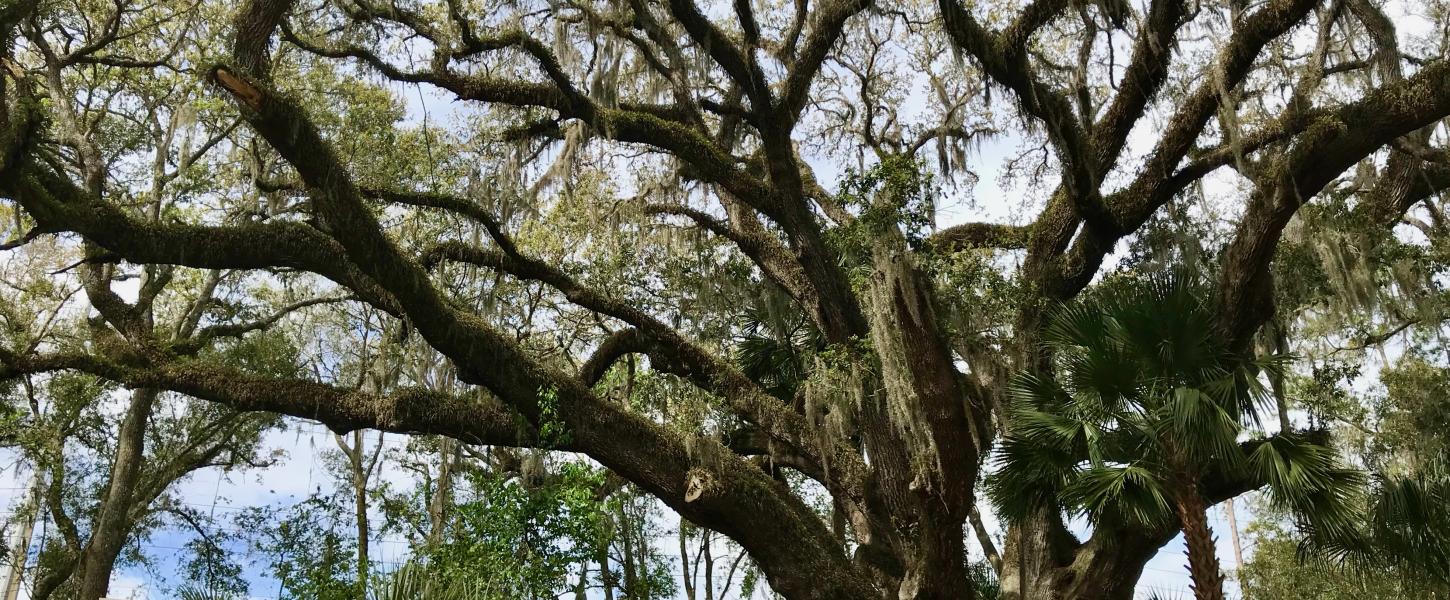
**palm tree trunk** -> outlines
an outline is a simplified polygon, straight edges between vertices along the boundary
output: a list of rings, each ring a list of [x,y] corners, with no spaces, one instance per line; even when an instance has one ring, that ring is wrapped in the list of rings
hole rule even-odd
[[[1199,493],[1195,482],[1190,480],[1179,485],[1176,506],[1187,549],[1188,565],[1196,600],[1224,600],[1223,579],[1216,551],[1216,544],[1208,524],[1205,501]]]

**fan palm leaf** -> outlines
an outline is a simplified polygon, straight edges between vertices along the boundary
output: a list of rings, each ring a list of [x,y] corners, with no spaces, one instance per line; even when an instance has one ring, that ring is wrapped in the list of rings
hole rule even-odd
[[[1208,473],[1226,474],[1268,486],[1275,503],[1304,518],[1306,526],[1344,533],[1362,481],[1355,471],[1342,467],[1336,452],[1312,438],[1287,432],[1259,442],[1247,455],[1240,441],[1246,427],[1259,424],[1258,409],[1271,401],[1261,377],[1282,371],[1286,357],[1247,358],[1230,351],[1215,334],[1213,304],[1204,284],[1177,273],[1138,280],[1118,280],[1094,290],[1085,300],[1061,308],[1045,325],[1043,339],[1053,367],[1050,373],[1021,373],[1010,383],[1009,396],[1013,401],[1011,430],[999,447],[995,471],[988,479],[988,492],[1006,519],[1023,518],[1047,507],[1091,518],[1152,527],[1177,522],[1187,536],[1196,593],[1201,599],[1222,599],[1221,577],[1205,512],[1209,504],[1199,487]]]

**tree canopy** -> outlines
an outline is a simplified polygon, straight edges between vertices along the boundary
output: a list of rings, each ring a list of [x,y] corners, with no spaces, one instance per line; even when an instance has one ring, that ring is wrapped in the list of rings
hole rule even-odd
[[[1258,489],[1324,491],[1292,462],[1311,453],[1323,472],[1371,472],[1343,502],[1363,518],[1359,528],[1298,523],[1310,550],[1343,559],[1413,542],[1402,537],[1444,495],[1440,454],[1370,433],[1347,357],[1405,355],[1383,423],[1444,412],[1426,370],[1443,369],[1445,190],[1450,180],[1444,121],[1450,114],[1450,12],[1437,0],[1385,5],[1374,0],[910,2],[890,1],[382,0],[0,0],[0,229],[6,274],[0,379],[10,383],[6,432],[71,423],[50,406],[95,406],[113,388],[132,390],[115,437],[92,438],[94,503],[52,513],[84,515],[46,569],[83,600],[102,597],[119,551],[188,466],[248,465],[274,415],[320,422],[336,433],[364,541],[372,466],[361,430],[411,434],[435,443],[439,478],[465,452],[530,484],[476,497],[448,521],[465,543],[433,533],[430,560],[445,571],[515,564],[517,538],[542,518],[541,541],[566,531],[574,552],[527,563],[531,586],[632,538],[628,526],[603,537],[588,494],[638,493],[656,499],[701,530],[737,543],[772,591],[790,599],[964,598],[985,587],[967,548],[980,548],[1006,598],[1128,599],[1148,560],[1181,530],[1201,544],[1207,507]],[[1003,538],[988,531],[985,477],[1020,476],[1019,442],[1085,410],[1084,399],[1127,412],[1093,415],[1077,432],[1092,438],[1136,431],[1106,459],[1095,440],[1062,456],[1065,488],[1031,473]],[[1080,296],[1169,273],[1191,273],[1199,283],[1175,299],[1193,318],[1153,330],[1130,311],[1093,324]],[[1152,461],[1178,508],[1153,518],[1108,518],[1083,479],[1130,472],[1134,457]],[[314,514],[271,539],[312,548],[317,570],[344,572]],[[190,443],[154,417],[157,403],[180,406],[201,437]],[[440,487],[404,512],[421,532],[441,522]],[[1154,362],[1156,336],[1212,355]],[[1073,317],[1133,343],[1086,344]],[[529,464],[564,454],[604,469],[593,473]],[[977,163],[984,147],[1009,148],[1000,173],[984,173]],[[16,442],[39,464],[60,465],[60,447]],[[626,571],[642,582],[656,567],[636,545]],[[1141,367],[1143,378],[1085,382],[1090,373]],[[1192,564],[1199,583],[1217,579],[1217,560]],[[357,576],[342,594],[367,589],[365,541]],[[153,474],[152,457],[175,451],[178,464]],[[1437,437],[1415,421],[1392,434]],[[503,485],[472,473],[478,490]],[[1177,395],[1139,393],[1168,384]],[[1019,393],[1033,381],[1047,397]]]

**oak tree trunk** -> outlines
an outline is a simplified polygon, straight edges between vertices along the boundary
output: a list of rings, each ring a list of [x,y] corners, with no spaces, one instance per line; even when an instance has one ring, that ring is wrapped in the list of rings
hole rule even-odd
[[[351,466],[353,470],[354,505],[358,544],[357,555],[357,584],[360,598],[366,598],[370,568],[369,549],[369,521],[367,513],[367,478],[362,461],[363,445],[362,431],[354,432],[354,451],[351,456]]]
[[[151,409],[159,394],[155,389],[137,389],[132,392],[130,402],[119,432],[116,451],[110,474],[110,482],[93,529],[91,539],[81,554],[79,571],[80,579],[78,600],[97,600],[107,595],[114,566],[132,525],[131,519],[133,496],[144,456],[146,431]]]

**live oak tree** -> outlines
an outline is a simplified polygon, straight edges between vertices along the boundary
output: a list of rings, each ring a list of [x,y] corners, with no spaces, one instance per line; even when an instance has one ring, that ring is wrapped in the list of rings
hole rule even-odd
[[[255,0],[245,2],[77,3],[7,0],[1,7],[0,195],[14,211],[11,248],[55,236],[77,247],[94,290],[141,272],[216,270],[244,274],[232,293],[253,297],[280,281],[329,293],[387,314],[397,335],[437,353],[468,389],[362,388],[336,377],[275,377],[199,354],[182,338],[155,334],[132,300],[90,293],[105,343],[0,348],[5,378],[75,370],[138,390],[169,390],[243,411],[269,411],[322,422],[340,433],[364,429],[449,436],[458,442],[581,452],[697,524],[735,540],[786,598],[969,598],[965,528],[984,540],[1008,598],[1127,598],[1147,561],[1179,527],[1099,524],[1080,539],[1055,509],[1025,516],[997,550],[979,525],[976,483],[998,432],[1014,430],[1008,374],[1052,369],[1040,335],[1048,315],[1118,263],[1113,250],[1163,232],[1163,218],[1207,226],[1195,205],[1230,219],[1222,240],[1199,258],[1213,275],[1213,335],[1220,346],[1247,354],[1277,316],[1274,265],[1297,214],[1330,196],[1343,199],[1370,239],[1389,238],[1404,215],[1450,185],[1438,124],[1450,113],[1450,72],[1439,37],[1408,38],[1373,0],[1233,2],[1028,2],[1019,6],[829,0],[823,2],[414,2]],[[951,188],[971,183],[969,149],[993,133],[1025,140],[1008,173],[1031,181],[1022,223],[934,224]],[[195,144],[174,152],[133,133],[149,89],[210,85],[159,103],[166,113],[201,104],[200,118],[181,119]],[[787,368],[767,378],[730,359],[743,306],[767,312]],[[199,186],[183,200],[157,208],[136,165],[155,163]],[[680,386],[681,406],[636,406],[627,388],[639,371]],[[822,519],[778,471],[796,471],[827,492],[835,519]],[[420,99],[421,128],[388,111],[390,91]],[[1204,498],[1230,498],[1258,485],[1250,478],[1199,491]],[[237,315],[215,314],[216,326],[251,333]],[[441,105],[459,131],[439,131]],[[1426,10],[1435,33],[1444,11]]]
[[[33,469],[39,514],[56,525],[44,539],[30,597],[102,597],[124,552],[138,537],[169,524],[206,533],[208,516],[187,505],[174,488],[200,471],[244,468],[267,463],[257,439],[278,421],[273,415],[235,410],[153,388],[122,391],[115,384],[80,371],[42,381],[26,379],[11,389],[6,408],[21,410],[0,427],[0,443]],[[76,265],[43,266],[69,254],[37,244],[9,265],[3,282],[18,290],[2,315],[6,341],[19,347],[106,345],[103,323],[119,324],[133,333],[166,335],[193,354],[203,353],[248,370],[270,374],[295,375],[289,343],[274,335],[235,339],[252,328],[203,327],[199,321],[223,277],[220,272],[177,274],[165,267],[145,271],[135,304],[120,310],[110,289],[103,284],[109,276],[106,266],[83,266],[79,283],[50,281],[49,273],[66,271]],[[74,319],[74,298],[84,294],[100,314],[91,321]],[[177,313],[154,310],[162,293],[181,295]]]
[[[215,529],[208,517],[175,491],[177,484],[201,471],[242,469],[267,462],[258,449],[258,436],[277,421],[273,415],[241,412],[153,390],[122,394],[119,415],[106,410],[117,405],[104,399],[119,395],[114,386],[85,374],[72,374],[28,387],[29,404],[36,409],[3,432],[15,440],[10,446],[25,462],[37,466],[36,480],[39,516],[55,524],[42,541],[30,598],[103,596],[119,562],[140,558],[127,552],[133,542],[164,527],[177,527],[207,536]]]

